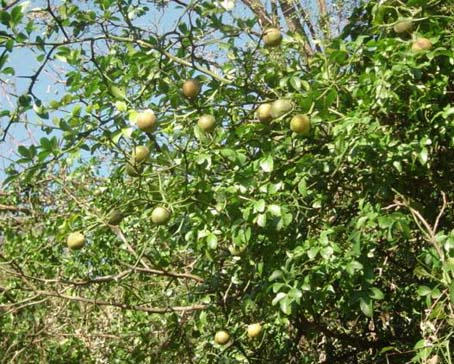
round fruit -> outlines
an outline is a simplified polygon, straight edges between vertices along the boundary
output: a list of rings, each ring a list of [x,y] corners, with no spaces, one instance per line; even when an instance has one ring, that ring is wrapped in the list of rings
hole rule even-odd
[[[196,79],[190,79],[186,81],[185,81],[182,88],[184,96],[189,99],[193,99],[193,98],[197,97],[200,92],[201,88],[200,82]]]
[[[271,111],[272,107],[270,103],[264,103],[266,104],[262,104],[258,107],[256,112],[258,120],[261,122],[266,123],[272,120],[273,116],[272,118]]]
[[[279,99],[275,101],[274,101],[271,106],[271,114],[273,118],[277,118],[287,113],[293,109],[293,104],[291,101],[283,99]]]
[[[248,325],[247,330],[247,334],[249,338],[255,338],[259,336],[261,334],[263,329],[260,323],[256,323]]]
[[[215,334],[215,338],[214,339],[217,344],[221,345],[225,345],[230,339],[230,335],[225,331],[219,331]]]
[[[413,52],[418,52],[422,51],[429,50],[432,48],[432,43],[429,39],[425,38],[417,38],[413,43],[411,48]]]
[[[138,113],[136,121],[137,127],[143,131],[147,132],[151,132],[155,130],[157,125],[156,122],[156,117],[153,111],[151,110],[146,110],[146,111],[139,113]]]
[[[67,246],[71,249],[75,250],[82,249],[85,244],[85,238],[83,234],[79,232],[73,232],[68,235],[67,240]]]
[[[167,223],[170,219],[171,215],[169,210],[163,207],[156,207],[152,212],[151,219],[153,223],[159,225],[163,225]]]
[[[145,160],[149,157],[150,153],[149,149],[145,146],[137,146],[134,150],[132,154],[132,157],[136,163],[139,163]]]
[[[128,161],[125,166],[125,170],[128,175],[132,177],[138,177],[141,173],[143,171],[143,167],[137,164],[132,161]]]
[[[210,132],[214,130],[216,122],[215,123],[215,118],[211,115],[206,114],[204,115],[203,115],[199,118],[198,123],[199,128],[206,132]]]
[[[399,34],[407,32],[411,30],[413,26],[413,23],[411,19],[401,19],[397,21],[393,28],[395,32]]]
[[[308,116],[303,114],[296,114],[291,120],[290,124],[290,128],[293,132],[307,136],[309,134],[311,126],[310,120]]]
[[[109,215],[108,222],[109,225],[117,225],[123,220],[124,216],[122,212],[114,209]]]
[[[265,30],[263,35],[263,39],[265,46],[270,47],[274,47],[279,46],[282,40],[282,35],[279,29],[277,28],[269,28]]]

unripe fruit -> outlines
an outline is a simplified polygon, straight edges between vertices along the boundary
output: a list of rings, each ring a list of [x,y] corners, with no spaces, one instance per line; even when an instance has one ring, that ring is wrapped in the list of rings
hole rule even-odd
[[[109,225],[117,225],[123,220],[124,216],[122,212],[114,209],[111,212],[109,215],[108,222]]]
[[[193,99],[199,95],[201,88],[200,82],[196,79],[190,79],[186,81],[185,81],[182,88],[184,96],[189,99]]]
[[[290,129],[294,132],[298,134],[301,134],[306,136],[309,135],[311,125],[310,120],[308,116],[303,114],[296,114],[291,120],[290,125]]]
[[[264,103],[266,104],[262,104],[257,108],[256,113],[257,117],[260,122],[266,123],[272,120],[273,118],[271,114],[271,111],[272,107],[270,103]]]
[[[145,111],[137,114],[136,124],[139,129],[146,132],[152,132],[156,129],[157,125],[156,121],[156,117],[153,111],[151,110],[147,110]]]
[[[215,334],[215,338],[214,339],[217,344],[221,345],[225,345],[230,339],[230,335],[225,331],[219,331]]]
[[[152,212],[151,219],[154,224],[159,225],[163,225],[167,223],[170,219],[171,215],[169,210],[163,207],[156,207]]]
[[[417,38],[413,43],[411,48],[413,52],[418,52],[422,51],[429,50],[432,48],[432,43],[429,39],[425,38]]]
[[[197,124],[198,124],[199,128],[206,132],[210,132],[214,130],[216,124],[215,119],[212,115],[205,114],[200,117]]]
[[[125,166],[125,170],[128,175],[132,177],[137,177],[141,174],[143,170],[143,166],[137,164],[133,161],[128,161]]]
[[[149,149],[145,146],[137,146],[134,150],[132,154],[132,156],[133,160],[137,163],[139,163],[145,160],[149,157],[150,153]]]
[[[283,99],[279,99],[275,101],[274,101],[271,106],[271,114],[273,118],[277,118],[287,113],[293,109],[293,104],[291,101]]]
[[[260,323],[256,323],[248,325],[247,330],[247,334],[249,338],[255,338],[259,336],[261,334],[263,329]]]
[[[413,23],[411,19],[399,19],[396,23],[393,28],[395,32],[399,34],[407,32],[411,30],[413,26]]]
[[[85,238],[83,234],[79,232],[73,232],[68,235],[67,240],[67,244],[68,248],[75,250],[81,249],[84,247],[85,243]]]
[[[269,28],[264,31],[263,35],[263,39],[265,46],[270,47],[275,47],[279,46],[282,40],[282,35],[279,29],[277,28]]]

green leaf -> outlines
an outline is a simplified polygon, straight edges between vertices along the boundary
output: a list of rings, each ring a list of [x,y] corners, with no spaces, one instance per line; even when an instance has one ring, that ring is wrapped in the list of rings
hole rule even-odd
[[[272,172],[274,168],[274,164],[273,159],[271,155],[266,156],[268,157],[263,158],[260,162],[260,167],[261,167],[263,171],[268,173]]]
[[[373,314],[372,301],[370,298],[366,297],[361,297],[360,300],[360,308],[364,315],[368,317],[372,317]]]

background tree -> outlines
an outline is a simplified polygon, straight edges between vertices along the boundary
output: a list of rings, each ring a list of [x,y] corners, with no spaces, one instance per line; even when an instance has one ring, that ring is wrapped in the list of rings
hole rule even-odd
[[[30,142],[19,145],[6,172],[1,196],[0,297],[1,363],[172,363],[260,363],[272,361],[286,363],[448,363],[452,362],[453,278],[452,152],[453,144],[453,31],[454,5],[451,1],[389,0],[367,3],[326,1],[157,1],[103,0],[94,2],[50,1],[0,1],[0,69],[4,94],[0,112],[3,140],[10,144],[30,132]],[[39,64],[32,74],[24,74],[15,62],[32,54]],[[53,78],[48,94],[42,84]]]

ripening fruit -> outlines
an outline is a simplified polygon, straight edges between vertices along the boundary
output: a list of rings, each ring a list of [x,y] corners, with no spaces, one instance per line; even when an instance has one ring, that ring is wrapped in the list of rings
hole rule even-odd
[[[78,250],[83,248],[85,244],[85,238],[83,234],[79,232],[73,232],[68,235],[67,240],[67,244],[68,248],[75,250]]]
[[[150,153],[149,149],[145,146],[137,146],[134,150],[132,154],[132,156],[133,160],[137,163],[140,163],[144,161],[149,157]]]
[[[115,209],[110,212],[108,219],[108,224],[111,225],[117,225],[123,220],[124,216],[124,214],[120,211]]]
[[[193,99],[199,95],[201,89],[201,85],[199,81],[196,79],[190,79],[185,81],[182,88],[184,96],[189,99]]]
[[[298,114],[292,117],[290,124],[290,129],[294,132],[298,134],[301,134],[305,136],[309,135],[310,130],[311,126],[310,120],[308,116],[303,114]]]
[[[230,336],[227,332],[222,330],[223,331],[219,331],[215,334],[215,338],[214,339],[217,344],[221,345],[225,345],[230,340]]]
[[[197,124],[198,124],[199,128],[206,132],[210,132],[214,130],[216,124],[215,119],[212,115],[205,114],[200,117]]]
[[[396,23],[393,28],[395,32],[399,34],[407,32],[411,30],[413,26],[413,23],[411,19],[399,19]]]
[[[265,123],[270,122],[273,118],[271,114],[271,111],[272,107],[270,103],[264,103],[259,106],[256,111],[256,114],[259,121]]]
[[[429,50],[432,48],[432,43],[429,39],[425,38],[417,38],[413,43],[411,48],[413,52],[418,52],[422,51]]]
[[[169,210],[163,207],[156,207],[152,212],[151,219],[154,224],[159,225],[163,225],[167,223],[170,220],[171,214]]]
[[[279,46],[282,40],[282,36],[281,31],[277,28],[269,28],[264,31],[263,35],[263,39],[265,46],[270,47],[275,47]]]
[[[273,118],[277,118],[287,113],[293,109],[293,104],[291,101],[284,99],[278,99],[271,104],[271,114]]]
[[[256,323],[248,325],[247,330],[247,334],[249,338],[255,338],[259,336],[262,332],[263,329],[261,324],[259,323]]]
[[[152,132],[156,129],[157,125],[156,121],[156,117],[153,111],[151,110],[147,110],[145,111],[137,114],[136,124],[139,129],[146,132]]]

